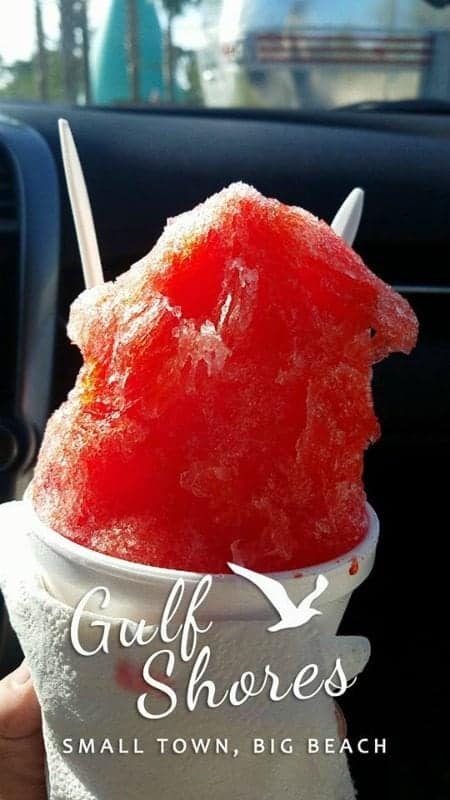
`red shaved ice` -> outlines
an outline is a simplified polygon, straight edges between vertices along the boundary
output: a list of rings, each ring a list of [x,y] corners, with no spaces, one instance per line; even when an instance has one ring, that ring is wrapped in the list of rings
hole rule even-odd
[[[371,273],[353,250],[323,222],[303,210],[264,197],[253,188],[237,182],[192,210],[169,221],[154,249],[117,280],[83,292],[72,306],[68,332],[85,359],[72,392],[48,424],[31,489],[33,505],[42,520],[61,534],[89,548],[132,561],[169,568],[215,573],[225,572],[230,560],[264,572],[298,568],[332,559],[354,547],[366,534],[367,518],[362,478],[364,450],[380,435],[371,394],[372,365],[393,351],[409,352],[416,342],[417,321],[407,301]]]

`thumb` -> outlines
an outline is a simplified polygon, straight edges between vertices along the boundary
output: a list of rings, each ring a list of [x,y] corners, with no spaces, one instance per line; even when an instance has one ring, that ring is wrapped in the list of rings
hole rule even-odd
[[[41,714],[39,704],[33,686],[29,669],[25,661],[18,669],[0,682],[0,800],[18,800],[26,796],[28,800],[45,800],[45,755],[41,730]]]

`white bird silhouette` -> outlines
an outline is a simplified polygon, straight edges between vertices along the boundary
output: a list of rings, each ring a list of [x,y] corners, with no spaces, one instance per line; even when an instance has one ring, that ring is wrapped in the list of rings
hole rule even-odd
[[[296,606],[289,597],[283,585],[277,580],[232,563],[228,563],[229,568],[235,573],[255,584],[266,597],[280,616],[280,621],[266,629],[270,632],[275,632],[283,629],[300,627],[307,623],[313,616],[322,615],[321,611],[310,607],[311,603],[325,591],[328,586],[329,582],[325,576],[321,574],[317,577],[314,589]]]

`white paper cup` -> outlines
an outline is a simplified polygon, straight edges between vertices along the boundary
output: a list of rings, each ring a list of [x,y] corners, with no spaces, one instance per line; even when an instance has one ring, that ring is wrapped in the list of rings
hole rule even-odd
[[[135,620],[144,619],[150,623],[157,623],[171,587],[178,578],[184,578],[185,592],[179,611],[182,615],[202,574],[142,565],[115,558],[83,547],[50,529],[40,521],[28,499],[24,498],[23,505],[30,545],[39,572],[50,595],[74,607],[91,588],[105,585],[111,592],[109,607],[103,612],[110,616]],[[368,506],[369,524],[366,536],[358,546],[336,559],[313,566],[270,574],[282,583],[293,602],[298,603],[314,588],[316,577],[323,573],[329,581],[329,587],[314,603],[323,614],[315,619],[323,632],[332,634],[336,632],[352,593],[367,577],[373,566],[379,531],[378,519],[372,508]],[[275,611],[258,588],[246,580],[233,574],[214,575],[211,591],[196,615],[199,620],[274,620]],[[98,612],[98,597],[86,609]]]

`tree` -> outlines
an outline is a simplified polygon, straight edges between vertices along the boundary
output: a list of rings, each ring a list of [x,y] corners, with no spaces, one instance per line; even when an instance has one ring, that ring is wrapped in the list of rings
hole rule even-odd
[[[127,30],[126,39],[127,61],[127,69],[129,74],[129,78],[131,93],[131,99],[135,102],[139,102],[140,97],[139,86],[140,82],[139,69],[138,25],[138,13],[136,0],[127,0]]]
[[[161,0],[162,5],[166,14],[166,25],[164,39],[164,56],[163,73],[166,99],[171,103],[175,103],[175,79],[176,59],[175,50],[173,42],[173,24],[176,17],[182,14],[186,7],[190,5],[192,6],[200,4],[201,0]]]
[[[77,102],[80,90],[83,92],[86,102],[90,100],[89,57],[89,35],[87,19],[87,0],[58,0],[60,16],[60,44],[65,95],[66,99],[71,102]]]
[[[38,86],[39,96],[42,101],[47,101],[48,99],[47,61],[45,42],[45,38],[43,26],[42,11],[41,0],[35,0],[35,22],[38,62]]]
[[[35,53],[29,61],[19,60],[9,65],[0,62],[0,99],[8,98],[24,100],[41,100],[39,84],[39,54]],[[49,100],[53,101],[62,99],[64,95],[60,59],[58,52],[54,50],[46,50],[47,95]]]
[[[42,13],[43,0],[34,0],[36,39],[36,50],[28,60],[19,60],[7,65],[0,60],[0,98],[10,98],[27,100],[68,101],[75,102],[82,91],[87,102],[89,102],[88,46],[88,37],[86,11],[86,0],[58,0],[61,13],[61,37],[59,41],[47,43],[42,22]],[[77,28],[81,31],[81,37],[76,35]]]

